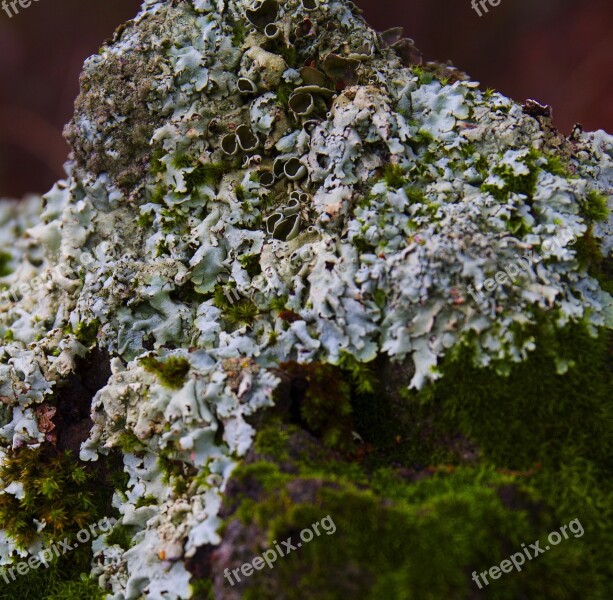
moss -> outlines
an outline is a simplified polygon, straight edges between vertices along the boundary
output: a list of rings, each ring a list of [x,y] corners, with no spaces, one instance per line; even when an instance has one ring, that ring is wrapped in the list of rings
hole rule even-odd
[[[190,157],[186,154],[178,154],[172,158],[172,166],[176,169],[185,169],[191,167],[191,161]]]
[[[232,42],[234,46],[240,48],[243,44],[246,39],[248,31],[246,26],[244,22],[239,20],[239,21],[234,22],[233,27],[232,38]]]
[[[45,521],[47,525],[40,534],[47,545],[58,540],[68,533],[83,528],[98,516],[98,507],[94,500],[94,493],[88,482],[93,477],[73,457],[69,451],[59,452],[49,446],[44,445],[34,449],[24,448],[17,450],[10,450],[0,467],[0,477],[6,486],[14,483],[23,485],[24,495],[21,500],[10,494],[0,494],[0,521],[7,532],[24,549],[39,536],[34,520]]]
[[[431,72],[427,71],[421,66],[415,66],[411,68],[413,74],[418,78],[420,85],[426,85],[430,84],[434,80],[434,76]]]
[[[351,381],[354,385],[358,394],[373,394],[378,384],[378,378],[372,367],[368,364],[360,362],[349,353],[342,352],[339,363],[340,368],[347,373]]]
[[[158,500],[155,496],[151,495],[147,495],[138,499],[136,503],[136,508],[140,508],[140,507],[156,505],[158,504]]]
[[[149,164],[149,171],[154,177],[159,174],[165,172],[166,168],[165,164],[161,160],[166,154],[164,150],[160,148],[156,148],[152,153]]]
[[[505,182],[506,186],[502,189],[495,186],[483,185],[482,190],[490,192],[497,200],[506,201],[512,193],[525,195],[530,202],[536,190],[536,186],[540,169],[536,162],[542,157],[536,149],[530,149],[529,153],[521,161],[527,166],[529,170],[528,174],[522,175],[515,175],[510,167],[506,166],[497,166],[493,168],[493,173],[500,176]]]
[[[192,592],[192,598],[195,600],[216,600],[213,589],[212,583],[210,579],[201,579],[193,578],[190,583],[190,585]]]
[[[312,596],[334,600],[351,596],[367,599],[390,598],[464,598],[477,591],[470,577],[473,570],[481,572],[521,549],[520,544],[532,542],[558,526],[558,522],[545,509],[541,496],[531,488],[529,475],[502,472],[487,466],[440,469],[417,481],[399,470],[387,468],[366,474],[353,464],[330,460],[330,456],[288,457],[286,449],[294,430],[281,431],[276,427],[257,435],[256,449],[280,448],[282,467],[264,459],[238,468],[234,475],[233,491],[245,491],[245,495],[226,500],[233,519],[237,519],[250,534],[234,544],[245,553],[235,557],[237,563],[261,554],[263,548],[272,547],[275,540],[299,541],[298,532],[319,522],[319,535],[276,563],[274,571],[266,569],[252,575],[241,589],[242,599],[273,599],[281,593],[290,600]],[[554,589],[560,598],[574,598],[582,589],[575,575],[589,555],[580,542],[571,540],[526,566],[521,572],[508,574],[504,586],[489,585],[487,598],[548,597],[545,593]],[[263,536],[254,537],[254,526]]]
[[[394,164],[390,164],[385,167],[383,178],[387,185],[391,189],[399,189],[403,187],[406,183],[406,175],[404,169],[399,165]]]
[[[205,185],[214,186],[219,185],[227,168],[221,163],[198,163],[194,170],[192,172],[185,175],[185,180],[187,189],[190,194],[197,190],[200,186]]]
[[[246,199],[246,192],[245,188],[241,185],[237,185],[234,190],[236,195],[237,200],[242,203],[244,203]]]
[[[253,301],[247,298],[241,298],[233,287],[230,290],[224,289],[224,286],[218,285],[215,289],[213,298],[215,306],[221,310],[224,318],[230,325],[235,326],[244,324],[251,325],[260,311]]]
[[[97,334],[100,328],[101,324],[97,318],[90,321],[83,321],[78,324],[74,332],[76,338],[85,346],[89,348],[97,341]]]
[[[613,256],[603,256],[599,240],[594,237],[593,226],[590,224],[584,235],[580,237],[574,247],[576,251],[579,264],[582,269],[586,269],[591,276],[597,279],[602,289],[613,296]]]
[[[600,222],[604,221],[608,218],[609,212],[607,204],[607,197],[600,193],[592,189],[587,195],[586,198],[580,201],[581,211],[584,217],[591,222]]]
[[[156,374],[164,386],[169,388],[178,389],[182,387],[190,368],[190,363],[186,358],[174,356],[170,356],[164,361],[160,361],[152,357],[145,357],[138,360],[147,371]]]
[[[166,188],[161,185],[157,185],[153,191],[149,200],[150,203],[161,205],[164,203],[164,197],[166,194]]]
[[[278,50],[278,52],[283,58],[288,66],[288,67],[292,68],[296,67],[298,59],[298,54],[296,49],[294,45],[286,45],[282,44]]]
[[[282,107],[287,108],[289,105],[289,99],[293,91],[293,87],[285,82],[281,82],[277,88],[276,91],[277,100]]]
[[[2,251],[0,254],[0,277],[5,277],[11,274],[12,270],[9,265],[12,260],[12,256],[10,253]]]
[[[106,544],[110,546],[113,545],[117,545],[124,550],[128,550],[131,546],[134,536],[133,528],[117,523],[106,537]]]
[[[557,155],[546,155],[547,163],[542,168],[546,171],[550,173],[561,177],[568,178],[571,176],[568,164],[564,161]]]
[[[284,364],[284,380],[289,382],[290,411],[294,426],[273,419],[256,435],[253,457],[236,470],[225,507],[230,522],[236,518],[249,533],[233,543],[237,563],[251,559],[276,540],[285,539],[330,514],[337,528],[335,535],[318,537],[268,570],[252,575],[241,590],[243,598],[275,598],[281,591],[290,599],[312,594],[326,598],[459,598],[470,597],[478,591],[470,576],[473,571],[483,572],[538,539],[545,548],[547,534],[578,518],[586,536],[567,539],[521,569],[505,575],[504,583],[490,580],[487,598],[514,600],[519,597],[604,600],[613,574],[610,556],[613,551],[613,485],[607,477],[613,467],[613,385],[612,332],[603,330],[594,338],[580,322],[561,329],[555,326],[555,315],[534,314],[534,325],[515,335],[534,340],[536,347],[525,362],[507,366],[505,377],[496,363],[487,368],[475,367],[472,340],[468,339],[448,353],[440,367],[442,378],[421,392],[406,391],[391,401],[388,388],[373,375],[386,372],[380,359],[368,366],[343,357],[339,366]],[[363,442],[342,456],[325,449],[326,428],[340,426],[345,431],[358,431]],[[473,453],[468,459],[453,448],[458,443]],[[316,436],[307,439],[302,427]]]
[[[118,440],[118,445],[124,452],[129,453],[133,453],[143,448],[142,442],[138,438],[132,431],[126,430],[121,433]]]
[[[63,557],[49,563],[49,568],[40,567],[35,570],[29,570],[26,575],[20,576],[15,572],[15,582],[7,572],[10,585],[3,584],[0,588],[0,600],[84,600],[102,600],[106,594],[88,575],[90,568],[91,553],[74,552],[69,556]]]
[[[137,221],[138,226],[144,229],[151,229],[154,222],[154,218],[152,213],[141,213],[138,218]]]
[[[292,405],[292,415],[295,421],[301,424],[314,435],[321,439],[326,447],[344,450],[352,449],[351,389],[342,370],[336,366],[319,363],[301,364],[292,361],[280,365],[281,370],[290,383],[289,395]]]
[[[85,574],[77,581],[69,581],[56,584],[50,591],[48,596],[46,596],[46,600],[102,600],[106,597],[107,593],[99,587],[96,581],[89,579]]]
[[[241,265],[247,272],[250,278],[254,278],[262,272],[260,262],[260,258],[259,254],[251,254],[249,255],[240,255],[239,260]]]

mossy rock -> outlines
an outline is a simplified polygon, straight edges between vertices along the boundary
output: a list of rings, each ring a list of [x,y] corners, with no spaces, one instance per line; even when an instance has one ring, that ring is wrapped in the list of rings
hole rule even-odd
[[[613,487],[606,479],[612,460],[613,409],[610,331],[594,337],[579,325],[556,330],[542,319],[532,332],[537,347],[529,360],[517,365],[506,375],[474,366],[469,345],[459,348],[444,361],[441,381],[416,394],[394,386],[412,375],[397,367],[393,378],[387,361],[378,361],[379,373],[387,379],[369,393],[359,392],[349,369],[327,372],[328,388],[299,379],[312,376],[315,368],[286,365],[286,383],[266,426],[261,424],[254,446],[227,486],[222,514],[225,520],[220,548],[207,548],[206,568],[196,569],[202,581],[213,580],[213,589],[195,597],[229,600],[315,597],[330,600],[352,597],[361,599],[542,598],[605,600],[613,575],[611,566]],[[236,570],[287,539],[296,546],[301,531],[329,516],[336,531],[322,534],[266,567],[247,576]],[[331,449],[327,431],[310,428],[303,416],[307,399],[316,393],[321,401],[316,410],[329,411],[331,426],[355,428],[357,434],[351,448],[342,443]],[[477,586],[473,578],[538,541],[545,551],[495,581],[486,574],[488,585]],[[343,417],[338,413],[339,389],[349,393],[350,411]],[[565,532],[559,541],[553,546],[546,537],[553,531]],[[558,357],[573,357],[564,373]]]

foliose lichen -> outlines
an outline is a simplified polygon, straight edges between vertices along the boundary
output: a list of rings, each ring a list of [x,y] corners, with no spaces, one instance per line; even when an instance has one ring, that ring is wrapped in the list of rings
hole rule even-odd
[[[569,500],[556,508],[552,498],[567,486],[576,502],[582,485],[593,493],[604,516],[611,488],[598,489],[598,475],[610,456],[610,386],[603,352],[594,354],[596,396],[603,405],[600,423],[589,418],[578,440],[567,434],[568,447],[546,445],[559,429],[547,427],[514,459],[503,424],[495,420],[478,426],[477,406],[496,414],[508,400],[509,419],[540,402],[542,386],[531,387],[531,405],[498,393],[518,372],[534,366],[555,390],[558,381],[586,407],[591,388],[573,384],[587,369],[572,340],[607,348],[613,319],[611,291],[613,137],[601,131],[562,138],[546,116],[535,116],[499,93],[485,91],[452,66],[428,63],[398,30],[376,34],[346,0],[263,0],[145,0],[140,13],[85,64],[75,115],[66,131],[74,152],[66,177],[47,194],[19,206],[0,203],[0,283],[6,288],[0,313],[0,506],[19,506],[25,489],[37,499],[54,493],[45,479],[29,481],[27,468],[15,474],[16,458],[78,444],[80,469],[120,455],[124,472],[115,473],[113,506],[121,523],[94,541],[91,575],[112,600],[191,598],[215,590],[219,598],[236,596],[220,587],[219,573],[198,574],[201,555],[227,543],[222,517],[252,515],[263,536],[280,534],[326,509],[339,513],[340,543],[308,550],[306,555],[344,570],[353,561],[372,569],[357,589],[367,597],[462,593],[469,586],[466,568],[486,563],[487,540],[497,540],[489,565],[502,551],[570,515]],[[288,472],[274,455],[252,465],[255,433],[265,431],[271,413],[323,440],[322,452],[341,452],[351,464],[340,475],[300,466]],[[29,522],[0,530],[0,567],[36,551],[57,520],[51,513],[23,511]],[[590,599],[603,598],[610,569],[604,558],[612,543],[593,507],[586,509],[598,545],[582,551],[598,565]],[[546,255],[477,303],[469,293],[525,254]],[[279,493],[228,509],[231,493],[257,467],[254,477],[279,485]],[[90,414],[77,431],[58,426],[67,387]],[[102,381],[76,393],[75,376],[93,355],[107,373]],[[395,549],[374,558],[369,546],[396,533],[415,550],[406,560]],[[328,584],[330,599],[356,593],[352,586],[334,588],[334,568],[303,582],[308,591]],[[286,591],[304,565],[289,562],[275,570],[273,588]],[[523,484],[524,475],[499,470],[528,468],[547,457],[543,486]],[[426,554],[446,573],[434,591],[415,561]],[[413,486],[414,478],[378,468],[426,468],[432,460],[434,480]],[[561,563],[543,562],[561,576],[545,578],[562,595],[563,569],[576,569],[579,559],[571,553]],[[305,478],[305,500],[287,512],[287,485]],[[369,517],[362,537],[350,540],[351,520],[343,508]],[[509,507],[496,495],[508,485],[530,498]],[[554,423],[555,402],[548,395],[545,412],[528,413],[534,422]],[[519,593],[541,593],[543,588],[521,576],[512,586]],[[576,243],[551,249],[549,241],[563,230]],[[240,597],[262,597],[266,586],[258,580]],[[494,434],[505,438],[498,451],[491,446]],[[447,525],[460,511],[464,527]],[[80,592],[92,583],[64,582]],[[447,540],[454,556],[438,555]],[[472,379],[453,390],[462,373]],[[591,435],[601,450],[583,442]],[[588,588],[574,582],[569,593]],[[474,547],[466,539],[483,535]],[[477,524],[488,519],[487,534]]]

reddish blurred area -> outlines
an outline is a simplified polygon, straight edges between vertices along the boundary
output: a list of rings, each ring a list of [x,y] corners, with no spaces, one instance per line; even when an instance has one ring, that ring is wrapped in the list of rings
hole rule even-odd
[[[357,0],[370,24],[380,30],[403,25],[406,35],[414,38],[427,60],[450,60],[486,87],[494,88],[520,101],[530,97],[554,107],[554,123],[567,134],[577,121],[588,129],[613,129],[613,3],[609,0],[505,0],[480,18],[472,8],[469,0]],[[73,0],[40,0],[11,18],[0,11],[0,196],[20,197],[27,192],[44,192],[63,174],[62,167],[69,150],[61,135],[63,125],[71,116],[74,99],[78,92],[78,76],[85,58],[95,52],[119,24],[136,14],[141,0],[106,0],[102,3]]]

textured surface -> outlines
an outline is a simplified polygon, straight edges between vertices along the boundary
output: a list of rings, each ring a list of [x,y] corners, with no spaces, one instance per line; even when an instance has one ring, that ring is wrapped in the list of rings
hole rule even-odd
[[[453,69],[422,62],[412,43],[372,31],[349,2],[269,1],[251,8],[241,1],[145,2],[141,13],[118,31],[113,41],[85,64],[75,116],[66,129],[75,153],[66,180],[18,209],[7,202],[1,205],[0,229],[6,248],[4,285],[10,290],[25,284],[19,299],[5,297],[0,315],[2,420],[0,434],[6,451],[30,452],[29,446],[61,444],[64,428],[51,435],[41,407],[57,407],[69,382],[95,347],[100,362],[110,363],[110,377],[78,401],[91,403],[92,431],[72,432],[69,447],[81,441],[80,459],[88,464],[120,452],[127,478],[112,500],[133,540],[127,549],[102,536],[94,544],[93,574],[115,599],[191,597],[188,564],[201,548],[219,545],[223,492],[233,469],[251,448],[262,410],[273,405],[273,393],[289,370],[280,363],[337,365],[346,371],[372,361],[395,362],[398,381],[409,395],[445,379],[441,361],[459,347],[472,352],[472,365],[505,376],[531,357],[537,345],[532,330],[544,319],[554,330],[574,326],[597,335],[612,324],[612,299],[604,290],[613,242],[605,205],[613,186],[613,138],[601,131],[563,139],[535,107],[523,107],[496,93],[484,92]],[[478,305],[469,293],[520,256],[545,255],[506,285],[500,285]],[[37,549],[36,538],[19,551],[9,530],[0,533],[0,562]],[[305,417],[309,429],[334,446],[344,429],[325,429],[328,418]],[[552,361],[559,376],[574,368],[573,357],[552,350]],[[446,442],[452,455],[472,456],[470,444],[458,439]],[[397,407],[399,390],[387,391],[384,396]],[[567,243],[551,247],[550,239],[565,234]],[[317,371],[300,377],[312,382]]]

